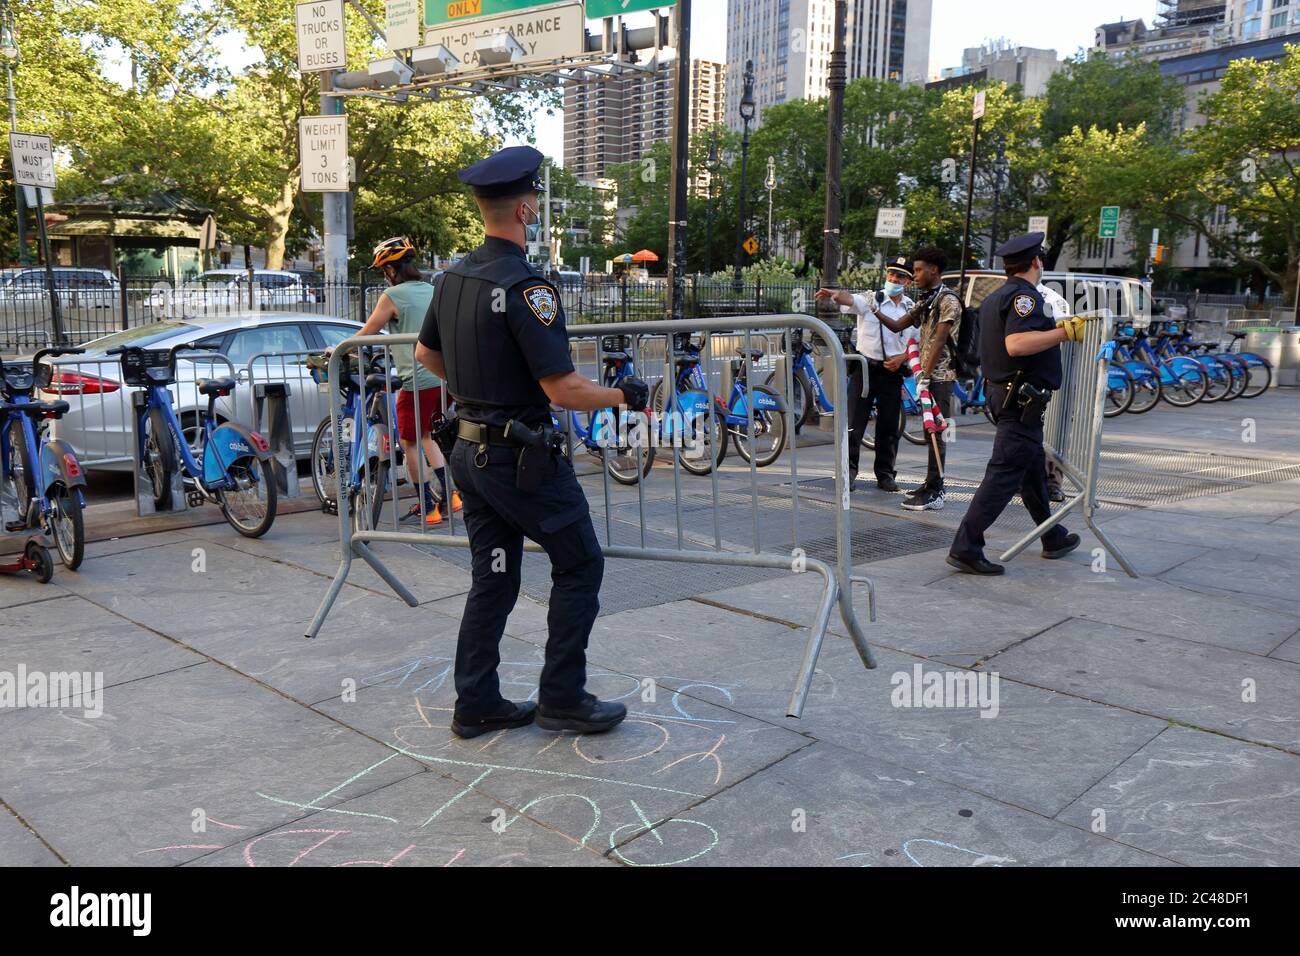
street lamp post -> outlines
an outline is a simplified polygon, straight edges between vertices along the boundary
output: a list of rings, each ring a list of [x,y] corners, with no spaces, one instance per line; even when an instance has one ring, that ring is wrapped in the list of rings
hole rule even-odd
[[[733,287],[738,294],[743,288],[742,270],[743,266],[743,233],[746,215],[745,204],[745,193],[747,173],[747,160],[749,144],[749,127],[755,113],[753,61],[749,60],[746,64],[744,79],[743,94],[739,107],[740,115],[744,124],[742,142],[742,163],[738,193],[738,209],[736,231],[735,267]]]
[[[994,197],[990,239],[987,267],[992,270],[997,246],[1000,204],[1000,198],[1008,172],[1008,164],[1006,158],[1006,148],[1005,139],[1000,135],[996,142],[996,160],[994,166]]]
[[[9,111],[11,132],[17,132],[16,97],[13,76],[13,68],[18,63],[19,53],[12,15],[6,0],[0,0],[0,57],[4,62],[7,84],[7,98]],[[23,187],[15,184],[15,198],[17,214],[17,233],[20,265],[26,266],[30,264],[27,249],[26,237],[25,206],[23,195]]]
[[[773,198],[776,181],[775,157],[769,156],[765,184],[768,192],[769,208],[767,239],[767,255],[772,256],[773,228]]]
[[[715,211],[714,204],[715,181],[718,172],[719,162],[717,131],[715,126],[711,133],[707,165],[708,174],[707,187],[707,208],[705,255],[705,275],[712,275],[712,235]]]

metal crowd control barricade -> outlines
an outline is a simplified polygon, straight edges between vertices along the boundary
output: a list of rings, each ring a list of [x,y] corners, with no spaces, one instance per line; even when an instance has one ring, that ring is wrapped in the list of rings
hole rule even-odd
[[[1087,527],[1130,577],[1138,577],[1137,572],[1121,551],[1102,531],[1095,520],[1105,402],[1115,345],[1110,339],[1114,317],[1107,312],[1087,319],[1083,342],[1061,345],[1062,385],[1049,402],[1044,422],[1044,444],[1047,453],[1079,490],[1047,520],[1019,540],[1001,556],[1001,561],[1009,561],[1062,520],[1072,511],[1081,511]]]
[[[854,609],[852,585],[859,582],[868,589],[870,620],[875,620],[875,591],[870,580],[853,572],[847,435],[843,429],[835,429],[833,466],[836,496],[830,509],[834,525],[834,559],[764,550],[761,537],[758,484],[753,454],[748,467],[753,524],[752,546],[745,548],[729,542],[724,548],[721,526],[718,468],[713,468],[708,478],[690,476],[684,480],[699,482],[712,493],[712,529],[697,511],[683,522],[682,442],[672,442],[670,467],[676,505],[672,531],[647,526],[645,478],[636,481],[637,545],[612,544],[611,486],[607,468],[601,467],[606,557],[724,567],[814,572],[822,577],[823,587],[787,709],[790,716],[801,716],[832,614],[837,604],[843,624],[865,667],[874,668],[876,663]],[[668,369],[674,368],[673,333],[705,333],[702,370],[709,384],[718,381],[714,364],[731,358],[718,355],[708,341],[742,342],[747,352],[764,333],[778,341],[785,330],[800,329],[819,334],[830,350],[828,358],[842,372],[846,360],[837,335],[820,319],[798,314],[689,320],[624,322],[573,327],[574,339],[596,339],[596,370],[603,364],[603,336],[626,336],[632,343],[632,361],[641,376],[658,367],[661,354]],[[354,520],[347,496],[339,494],[338,511],[342,561],[306,634],[316,638],[347,578],[355,556],[363,560],[412,608],[419,602],[373,550],[376,543],[468,548],[468,538],[458,532],[455,513],[433,532],[393,530],[366,527],[368,522]],[[414,346],[416,335],[355,336],[339,344],[331,354],[328,371],[329,381],[339,382],[340,362],[356,350]],[[799,545],[799,499],[798,442],[791,441],[785,453],[790,455],[791,541]],[[338,404],[331,401],[335,461],[344,460]],[[846,374],[837,376],[833,399],[837,407],[847,407]],[[753,402],[746,402],[748,448],[755,449]],[[787,436],[793,437],[794,413],[787,406],[784,419]],[[792,393],[791,370],[786,362],[784,394]],[[649,536],[675,540],[675,544],[650,546]],[[607,464],[610,450],[606,444],[598,450],[602,464]],[[571,461],[574,453],[573,429],[567,429]],[[526,551],[542,552],[535,542],[525,541]],[[601,515],[594,515],[599,533]],[[725,430],[715,440],[728,439]]]

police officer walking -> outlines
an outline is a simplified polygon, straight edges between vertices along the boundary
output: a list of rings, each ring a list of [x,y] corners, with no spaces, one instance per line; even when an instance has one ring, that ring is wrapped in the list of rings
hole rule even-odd
[[[565,317],[557,290],[526,260],[525,247],[538,235],[541,153],[529,146],[509,147],[460,172],[459,178],[472,188],[485,225],[485,243],[441,275],[421,331],[416,356],[425,367],[445,380],[458,408],[458,437],[449,464],[463,500],[463,514],[472,554],[472,584],[461,621],[455,664],[456,703],[450,729],[464,738],[535,722],[547,730],[593,733],[610,730],[627,716],[623,704],[603,702],[585,691],[587,642],[598,611],[604,562],[583,491],[551,425],[550,403],[581,412],[625,405],[636,412],[645,409],[649,391],[643,380],[628,378],[616,388],[603,387],[577,373],[570,357]],[[524,537],[540,544],[553,564],[547,640],[537,704],[506,701],[498,688],[499,642],[520,590]]]
[[[987,381],[989,406],[997,422],[993,450],[984,476],[958,529],[946,563],[962,572],[981,575],[1002,575],[1004,567],[987,560],[984,554],[985,533],[1018,491],[1036,525],[1050,518],[1042,421],[1051,395],[1062,384],[1061,343],[1082,341],[1084,322],[1080,317],[1056,320],[1045,310],[1044,297],[1037,288],[1043,273],[1042,252],[1043,233],[1031,233],[1007,242],[995,252],[1003,258],[1008,281],[984,300],[980,309],[980,363]],[[1077,548],[1081,539],[1058,524],[1042,536],[1043,558],[1060,559]]]

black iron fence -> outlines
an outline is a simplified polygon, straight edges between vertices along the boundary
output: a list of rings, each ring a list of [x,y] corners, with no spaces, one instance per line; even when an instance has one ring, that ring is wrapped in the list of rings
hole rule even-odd
[[[288,272],[228,270],[178,284],[160,276],[130,276],[92,269],[55,268],[53,288],[43,268],[0,271],[0,351],[7,353],[31,351],[52,343],[79,344],[111,333],[166,320],[218,321],[252,313],[303,313],[364,321],[385,287],[376,283],[325,284],[316,276]],[[578,281],[560,279],[557,283],[570,324],[667,318],[669,287],[668,279],[637,280],[623,276],[589,275]],[[688,318],[799,312],[813,314],[815,284],[750,282],[737,290],[730,280],[694,275],[687,278],[685,312]]]

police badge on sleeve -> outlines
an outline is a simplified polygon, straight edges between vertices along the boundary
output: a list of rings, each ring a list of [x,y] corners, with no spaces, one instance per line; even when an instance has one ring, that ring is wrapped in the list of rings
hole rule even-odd
[[[552,324],[558,312],[558,306],[554,291],[548,286],[541,285],[527,288],[523,294],[527,304],[542,324],[548,327]]]
[[[1029,316],[1034,311],[1036,304],[1034,297],[1027,294],[1018,294],[1013,301],[1013,308],[1015,312],[1019,317],[1024,318]]]

